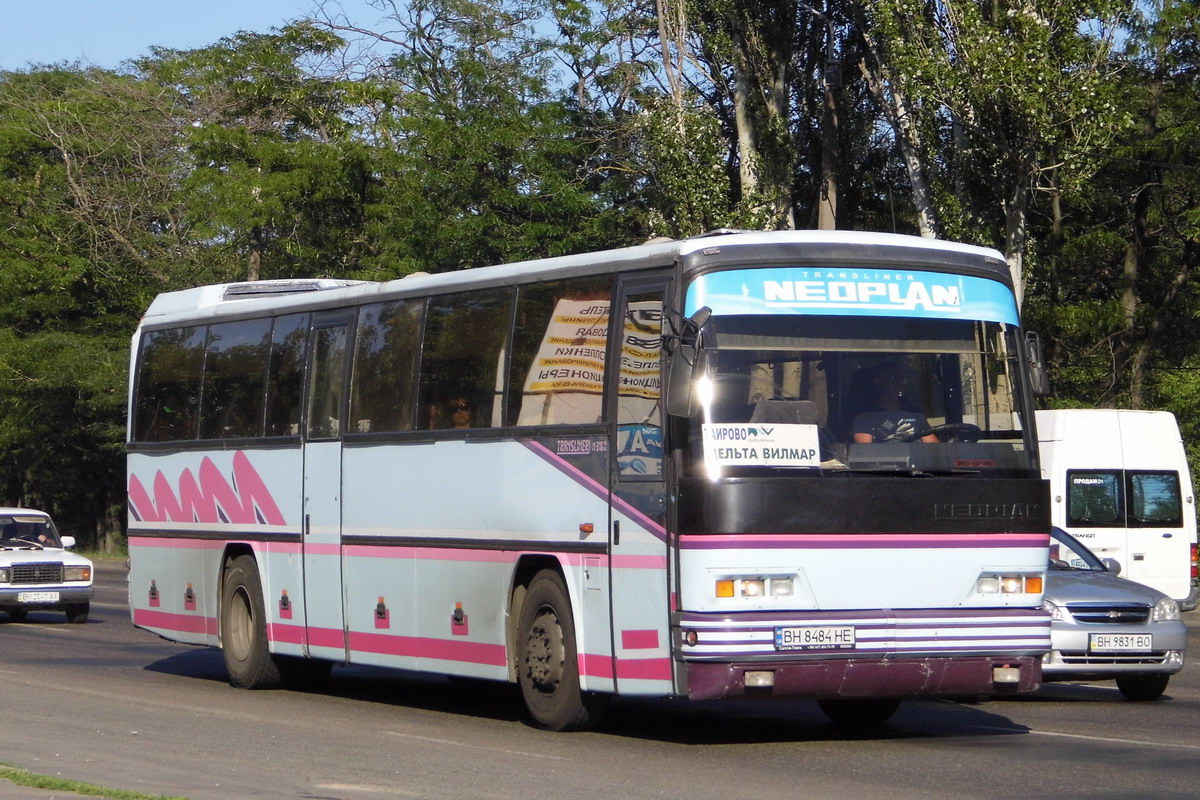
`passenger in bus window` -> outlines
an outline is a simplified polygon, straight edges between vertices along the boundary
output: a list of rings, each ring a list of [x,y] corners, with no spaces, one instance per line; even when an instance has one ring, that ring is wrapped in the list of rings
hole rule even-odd
[[[474,409],[469,400],[463,395],[455,395],[450,397],[446,405],[445,416],[449,423],[449,428],[472,428]]]
[[[906,407],[902,392],[905,379],[900,366],[893,362],[881,362],[871,371],[871,384],[874,399],[868,409],[856,416],[852,425],[852,438],[855,443],[866,443],[886,441],[902,441],[930,427],[924,414]],[[938,442],[938,437],[932,433],[919,438],[923,442]]]

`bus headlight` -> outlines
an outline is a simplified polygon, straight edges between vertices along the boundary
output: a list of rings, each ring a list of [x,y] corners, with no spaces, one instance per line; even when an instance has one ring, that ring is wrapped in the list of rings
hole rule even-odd
[[[1162,597],[1155,605],[1153,609],[1152,616],[1154,622],[1180,620],[1180,611],[1178,603],[1173,599],[1169,597]]]
[[[741,597],[746,598],[775,597],[792,597],[795,592],[795,580],[792,576],[780,577],[743,576],[745,577],[725,578],[717,579],[714,584],[714,596],[718,598],[726,598]]]
[[[1009,574],[999,574],[991,573],[982,575],[977,579],[976,591],[981,594],[1040,594],[1043,590],[1043,577],[1039,575],[1026,575],[1017,573]]]

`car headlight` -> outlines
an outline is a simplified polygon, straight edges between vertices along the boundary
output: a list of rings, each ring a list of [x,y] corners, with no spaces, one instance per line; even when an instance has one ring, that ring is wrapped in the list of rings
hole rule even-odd
[[[1155,605],[1153,609],[1152,616],[1154,622],[1180,620],[1180,609],[1178,603],[1173,599],[1169,597],[1162,597]]]
[[[8,567],[0,568],[0,583],[8,583],[10,580],[10,570]]]
[[[1063,621],[1067,619],[1066,614],[1062,607],[1048,599],[1043,598],[1042,608],[1050,615],[1053,621]]]
[[[91,580],[92,567],[88,566],[64,566],[64,581],[87,581]]]

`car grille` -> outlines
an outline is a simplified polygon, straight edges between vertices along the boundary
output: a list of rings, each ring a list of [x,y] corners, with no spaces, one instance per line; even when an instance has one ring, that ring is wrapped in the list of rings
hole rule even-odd
[[[1146,622],[1150,615],[1150,607],[1143,604],[1130,603],[1122,604],[1098,603],[1078,603],[1066,605],[1068,610],[1076,621],[1083,623],[1098,624],[1138,624]]]
[[[24,585],[45,584],[57,584],[63,582],[63,565],[59,563],[23,563],[11,565],[11,583]]]
[[[1167,654],[1161,650],[1147,653],[1090,655],[1085,653],[1072,653],[1064,652],[1060,654],[1062,663],[1072,665],[1121,665],[1125,664],[1134,665],[1161,665],[1166,662]]]

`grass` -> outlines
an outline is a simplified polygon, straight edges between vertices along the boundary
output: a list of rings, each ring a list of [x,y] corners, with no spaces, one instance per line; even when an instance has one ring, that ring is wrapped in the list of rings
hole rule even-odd
[[[112,800],[187,800],[180,796],[152,795],[134,791],[115,789],[33,773],[27,770],[0,763],[0,779],[6,779],[20,786],[57,791],[69,791],[78,795],[105,798]]]

